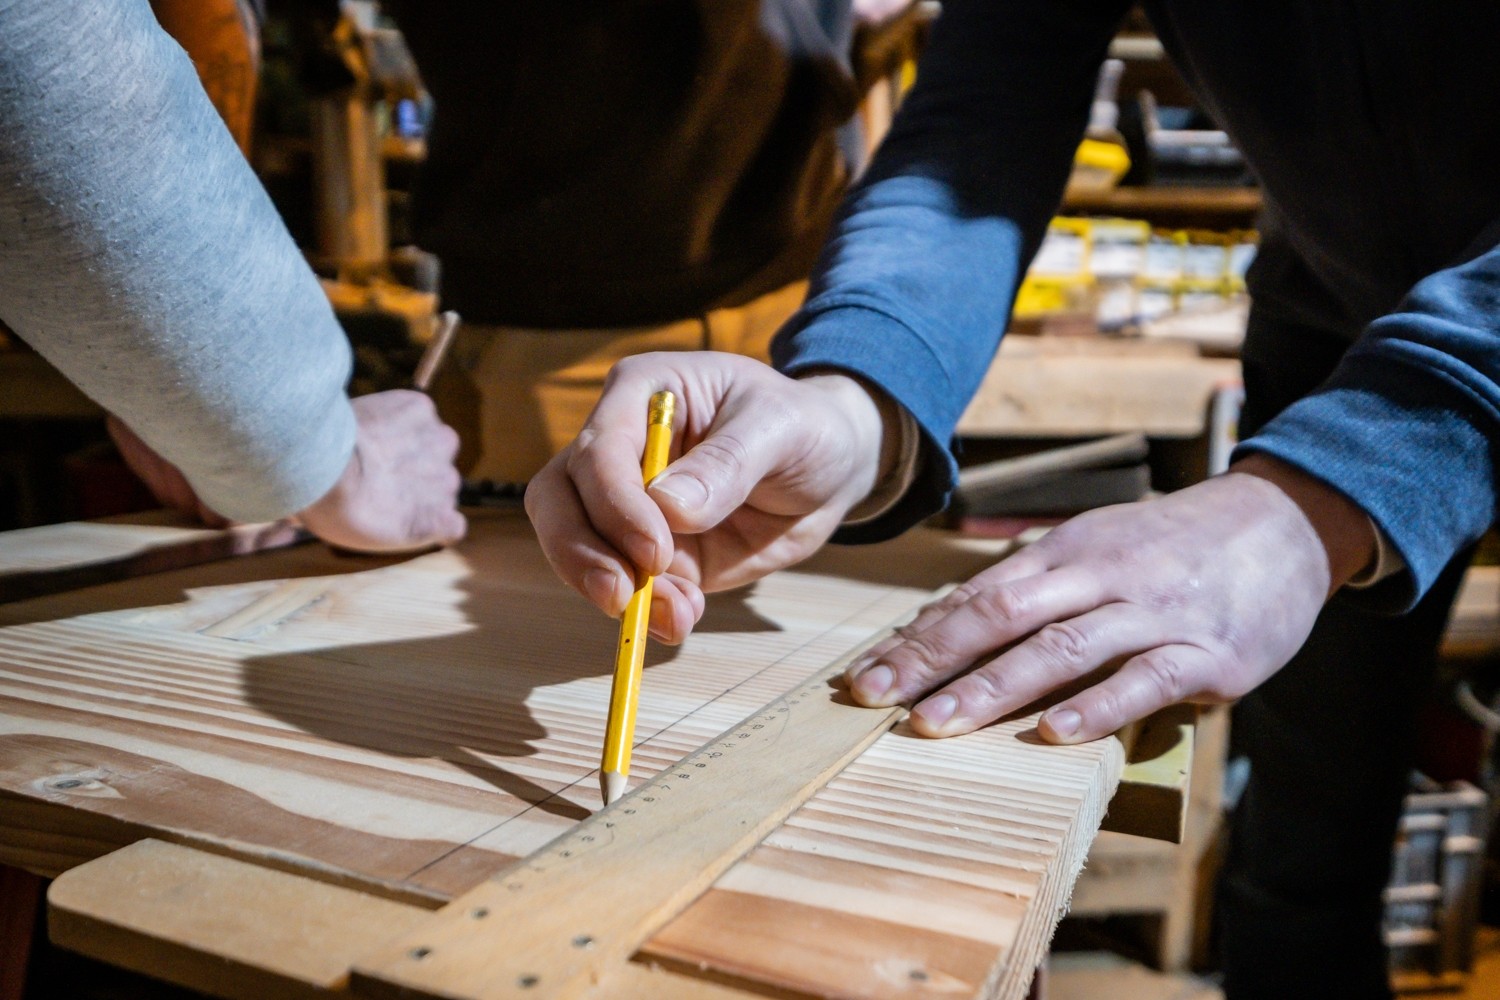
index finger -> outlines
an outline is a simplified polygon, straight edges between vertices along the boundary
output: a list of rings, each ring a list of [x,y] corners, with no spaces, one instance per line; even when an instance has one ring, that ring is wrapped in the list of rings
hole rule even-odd
[[[525,507],[546,558],[561,579],[611,616],[622,613],[635,587],[633,566],[623,555],[596,532],[573,484],[566,472],[567,456],[566,451],[548,463],[527,486]]]

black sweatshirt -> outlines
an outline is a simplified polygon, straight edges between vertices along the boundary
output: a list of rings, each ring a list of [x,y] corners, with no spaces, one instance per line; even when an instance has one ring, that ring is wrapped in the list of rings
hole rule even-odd
[[[418,243],[442,258],[444,301],[472,322],[547,327],[631,325],[667,321],[746,301],[805,276],[819,249],[848,175],[836,129],[852,115],[858,99],[846,59],[853,24],[846,0],[611,0],[414,3],[390,3],[438,108],[416,194],[415,225]]]

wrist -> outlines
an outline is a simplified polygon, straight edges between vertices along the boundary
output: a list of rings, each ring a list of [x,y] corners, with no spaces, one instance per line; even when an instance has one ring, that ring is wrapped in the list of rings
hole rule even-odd
[[[843,372],[820,371],[797,376],[799,382],[824,392],[834,409],[843,419],[844,434],[837,446],[849,458],[847,508],[857,507],[891,476],[900,456],[900,408],[887,394],[862,378]]]
[[[1377,559],[1378,545],[1374,527],[1367,513],[1342,493],[1308,473],[1268,455],[1254,453],[1235,463],[1228,472],[1252,476],[1271,484],[1297,507],[1322,546],[1328,563],[1330,593],[1367,570]]]

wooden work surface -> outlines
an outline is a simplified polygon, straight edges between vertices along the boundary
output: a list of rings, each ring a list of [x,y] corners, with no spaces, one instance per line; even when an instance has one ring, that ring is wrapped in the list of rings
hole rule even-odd
[[[1237,360],[1201,357],[1195,345],[1182,341],[1096,337],[1024,336],[1011,334],[1003,339],[998,353],[957,428],[959,434],[980,437],[1077,437],[1140,432],[1152,437],[1193,438],[1204,432],[1209,402],[1216,389],[1240,381],[1240,365]]]
[[[0,862],[52,875],[150,835],[419,907],[436,908],[559,835],[592,812],[616,626],[555,581],[521,517],[480,514],[460,548],[402,560],[345,559],[311,544],[0,607]],[[758,991],[849,997],[1020,996],[1043,952],[1120,774],[1122,750],[1114,739],[1072,749],[1038,745],[1028,716],[958,740],[923,741],[897,726],[824,787],[647,945],[643,955]],[[639,780],[676,761],[927,599],[933,586],[965,578],[997,555],[993,546],[920,531],[885,546],[838,550],[739,592],[716,596],[693,639],[675,651],[653,646],[640,705],[634,768]]]

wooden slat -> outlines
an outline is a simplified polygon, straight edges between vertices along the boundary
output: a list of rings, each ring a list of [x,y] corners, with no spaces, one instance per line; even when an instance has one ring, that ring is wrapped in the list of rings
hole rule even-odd
[[[555,998],[573,996],[626,958],[905,713],[903,709],[868,710],[844,700],[832,683],[862,650],[890,634],[883,631],[789,694],[775,700],[625,798],[567,832],[566,836],[470,891],[355,970],[358,991],[374,996],[443,996]],[[495,948],[497,933],[505,936],[505,949]]]
[[[1160,711],[1130,727],[1126,738],[1127,762],[1118,788],[1101,829],[1179,844],[1183,842],[1194,758],[1197,709],[1191,705],[1178,705]]]
[[[0,603],[23,600],[210,562],[248,553],[279,548],[307,540],[311,536],[289,523],[241,525],[224,530],[195,526],[167,511],[95,521],[66,523],[0,533]]]
[[[428,906],[450,900],[571,828],[598,805],[594,779],[615,627],[556,581],[522,519],[479,516],[459,548],[405,560],[349,560],[309,545],[0,608],[0,726],[0,859],[59,869],[147,833],[382,897]],[[980,995],[1004,996],[1026,978],[1057,916],[1119,764],[1119,745],[1107,741],[1080,748],[1047,747],[1025,734],[1032,722],[1017,720],[962,739],[927,742],[898,731],[883,736],[679,918],[692,921],[736,899],[793,944],[806,937],[805,917],[842,936],[850,962],[886,959],[860,943],[848,918],[863,915],[907,930],[924,945],[903,957],[933,971],[931,983],[974,983]],[[947,581],[969,577],[1003,550],[995,545],[918,532],[893,544],[826,551],[811,562],[739,592],[714,597],[700,630],[679,650],[652,649],[642,698],[635,766],[646,779],[834,660]],[[728,937],[698,942],[668,926],[673,945],[648,943],[644,953],[722,982],[755,982],[754,990],[818,992],[834,972],[801,962],[796,947],[754,956]],[[965,912],[1024,907],[1021,917],[985,922],[983,935],[964,937],[940,916],[946,902]],[[850,914],[861,894],[850,873],[885,887],[890,913]],[[896,905],[903,898],[919,883],[931,906]]]
[[[1154,437],[1196,437],[1204,431],[1208,403],[1216,387],[1240,380],[1239,361],[1168,354],[1137,343],[1106,342],[1096,351],[1087,352],[1067,341],[1090,342],[1088,338],[1049,338],[1065,342],[1066,354],[1047,344],[1048,338],[1008,337],[957,427],[960,434],[979,436],[1085,436],[1139,432]]]
[[[843,997],[1021,997],[1043,954],[1107,802],[1124,752],[1113,738],[1076,748],[1048,747],[1035,738],[1035,715],[1018,718],[957,740],[921,740],[903,726],[885,736],[715,885],[714,889],[648,944],[645,953],[689,966],[708,965],[812,995]]]
[[[267,997],[306,998],[345,987],[352,949],[418,924],[430,914],[422,908],[156,840],[144,840],[61,875],[49,888],[49,934],[55,943],[98,959],[216,996],[256,1000]]]
[[[302,877],[160,841],[145,840],[68,872],[53,883],[48,897],[50,934],[57,943],[95,958],[229,1000],[318,997],[342,991],[349,968],[369,943],[417,924],[430,915],[421,907],[378,899]],[[643,966],[627,966],[612,971],[609,982],[614,996],[649,996],[663,1000],[744,1000],[742,991]]]

